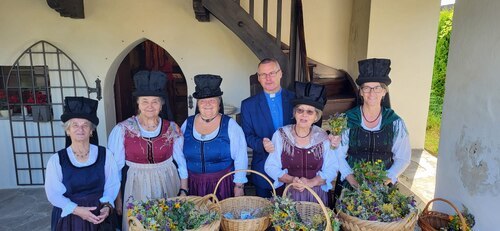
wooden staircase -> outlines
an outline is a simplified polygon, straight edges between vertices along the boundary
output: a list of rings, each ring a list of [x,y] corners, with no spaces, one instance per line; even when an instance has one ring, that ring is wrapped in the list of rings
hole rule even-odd
[[[269,5],[268,0],[262,0],[262,20],[262,25],[254,19],[255,13],[255,0],[248,0],[248,12],[241,6],[239,0],[193,0],[193,7],[197,19],[202,22],[210,21],[210,13],[217,18],[237,35],[254,53],[260,59],[271,57],[277,59],[283,72],[282,86],[291,90],[295,81],[307,82],[311,81],[325,86],[327,91],[327,103],[323,112],[323,119],[327,119],[331,115],[338,112],[344,112],[356,105],[357,88],[352,78],[347,72],[327,66],[307,57],[306,54],[301,0],[289,0],[291,5],[290,34],[289,46],[282,42],[281,35],[282,14],[283,8],[282,0],[277,0],[277,12],[268,13]],[[254,74],[250,76],[250,86],[252,95],[262,90],[257,80],[257,76]],[[272,36],[268,29],[268,15],[276,16],[276,30]]]

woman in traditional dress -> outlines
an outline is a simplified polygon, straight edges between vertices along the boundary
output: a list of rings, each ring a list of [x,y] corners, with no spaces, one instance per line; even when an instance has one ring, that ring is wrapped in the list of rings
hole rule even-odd
[[[342,141],[340,146],[336,151],[339,160],[341,177],[339,182],[345,180],[353,187],[358,187],[358,183],[353,176],[352,166],[354,162],[382,160],[385,165],[387,172],[386,184],[396,183],[398,178],[408,166],[410,163],[411,151],[408,132],[404,122],[393,110],[386,106],[387,99],[385,100],[388,90],[387,86],[392,82],[388,75],[390,71],[390,59],[368,59],[359,61],[359,76],[356,81],[359,86],[359,94],[362,101],[360,106],[355,107],[346,113],[348,120],[348,128],[342,135]],[[339,187],[338,191],[343,187]]]
[[[118,167],[122,171],[123,211],[118,211],[123,217],[122,229],[127,231],[127,204],[135,200],[139,201],[184,195],[187,190],[187,175],[185,159],[182,154],[182,136],[178,127],[175,122],[162,119],[159,115],[166,98],[165,87],[167,79],[164,73],[156,71],[141,71],[133,75],[136,89],[133,95],[137,97],[138,113],[115,126],[109,135],[108,148],[113,151]],[[120,207],[121,202],[118,198],[116,207]],[[178,167],[173,163],[174,159]]]
[[[311,83],[305,83],[295,82],[296,98],[293,102],[294,106],[293,114],[297,124],[288,125],[278,129],[274,134],[272,138],[273,148],[268,157],[265,164],[265,171],[274,181],[274,187],[279,188],[278,192],[284,188],[284,184],[295,183],[301,183],[306,185],[313,189],[320,197],[325,204],[328,204],[328,198],[327,193],[332,187],[331,181],[336,177],[338,169],[338,164],[337,159],[330,147],[331,146],[329,138],[326,132],[323,129],[313,124],[321,119],[322,115],[322,111],[326,102],[325,91],[324,86]],[[306,190],[302,187],[297,186],[290,190],[291,198],[297,201],[306,201],[317,202],[315,198]]]
[[[71,140],[71,145],[55,154],[49,159],[46,170],[45,190],[48,199],[53,206],[51,226],[51,230],[76,230],[80,231],[97,230],[98,224],[102,223],[113,211],[113,203],[118,193],[120,185],[116,163],[111,152],[103,147],[90,144],[90,137],[99,122],[96,113],[98,102],[94,100],[82,97],[65,97],[64,112],[61,117],[65,131]]]
[[[219,179],[225,174],[233,170],[248,169],[248,164],[247,147],[243,131],[234,119],[222,113],[223,106],[221,97],[223,93],[220,88],[222,80],[221,76],[211,75],[197,75],[194,79],[196,85],[193,97],[197,99],[197,111],[195,115],[188,117],[181,127],[184,137],[183,151],[187,164],[189,179],[189,195],[203,196],[214,192],[214,189]],[[246,172],[240,172],[231,177],[226,177],[221,183],[216,195],[221,200],[231,196],[240,196],[244,195],[244,185],[247,181]]]

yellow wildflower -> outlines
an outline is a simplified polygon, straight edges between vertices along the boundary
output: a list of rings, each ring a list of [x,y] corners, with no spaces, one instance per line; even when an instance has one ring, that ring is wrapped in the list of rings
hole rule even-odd
[[[176,202],[178,203],[175,203],[174,207],[177,209],[180,208],[180,203]]]

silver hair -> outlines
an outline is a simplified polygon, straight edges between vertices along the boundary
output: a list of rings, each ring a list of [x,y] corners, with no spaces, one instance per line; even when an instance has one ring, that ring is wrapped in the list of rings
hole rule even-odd
[[[155,96],[158,97],[160,100],[160,102],[162,106],[166,103],[165,102],[164,98],[160,96]],[[144,96],[138,96],[136,100],[136,103],[139,104],[139,98]]]
[[[68,132],[70,127],[72,123],[72,119],[69,120],[63,123],[63,125],[64,131]],[[97,126],[90,121],[87,120],[90,125],[91,129],[91,131],[95,131]]]

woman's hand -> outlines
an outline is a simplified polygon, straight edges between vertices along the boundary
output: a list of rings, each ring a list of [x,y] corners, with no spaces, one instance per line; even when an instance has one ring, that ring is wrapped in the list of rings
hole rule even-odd
[[[274,146],[272,142],[269,138],[263,138],[263,145],[266,152],[271,153],[274,151]]]
[[[330,142],[330,145],[335,148],[339,146],[341,141],[341,136],[339,135],[334,136],[330,134],[329,133],[328,138]]]
[[[101,215],[97,216],[100,221],[96,224],[98,224],[102,222],[110,215],[111,209],[110,207],[106,206],[105,206],[100,210],[100,214]]]
[[[300,192],[303,192],[305,188],[303,186],[295,185],[294,184],[293,188]],[[293,183],[295,183],[306,184],[300,179],[302,178],[294,177],[293,179]]]
[[[100,218],[92,213],[93,210],[97,209],[97,207],[82,207],[78,206],[74,209],[73,214],[78,216],[82,218],[82,219],[90,222],[94,224],[98,224],[101,222],[102,222]]]
[[[352,187],[356,189],[359,188],[359,184],[355,179],[353,174],[349,174],[346,178],[346,179]]]
[[[235,184],[234,191],[234,196],[236,197],[240,196],[244,196],[244,185],[242,184]]]

